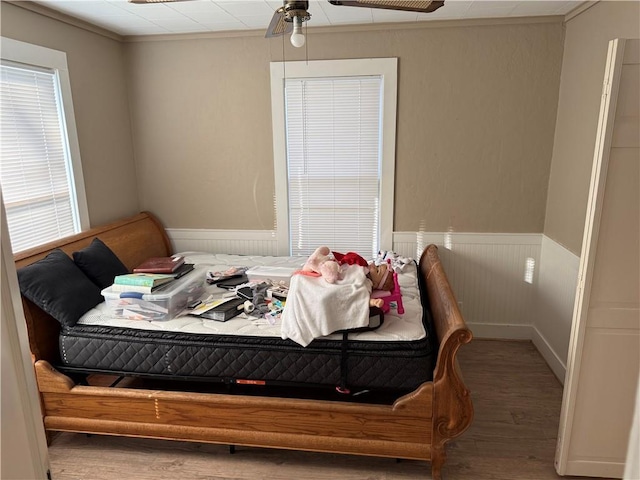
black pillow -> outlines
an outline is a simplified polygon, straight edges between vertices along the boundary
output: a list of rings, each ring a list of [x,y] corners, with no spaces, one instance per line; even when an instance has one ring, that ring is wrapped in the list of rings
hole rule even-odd
[[[74,326],[81,316],[99,303],[103,301],[100,288],[91,281],[62,250],[56,249],[44,258],[32,264],[17,270],[17,274],[20,288],[23,295],[65,326]]]
[[[84,273],[87,277],[102,289],[112,286],[115,276],[123,274],[130,273],[126,267],[110,248],[103,243],[99,238],[95,238],[90,245],[83,249],[73,253],[73,258],[75,263]]]

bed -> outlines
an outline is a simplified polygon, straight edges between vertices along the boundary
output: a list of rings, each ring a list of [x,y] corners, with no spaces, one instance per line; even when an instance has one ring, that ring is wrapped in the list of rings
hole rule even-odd
[[[299,388],[336,389],[370,398],[382,391],[399,395],[415,390],[422,383],[432,380],[436,348],[432,333],[428,332],[430,321],[428,312],[421,307],[416,266],[415,262],[405,265],[396,275],[404,293],[403,314],[398,314],[396,307],[382,314],[382,324],[375,329],[331,334],[317,338],[304,346],[289,338],[282,338],[283,322],[279,315],[240,314],[223,323],[188,314],[194,310],[184,309],[168,321],[161,312],[157,321],[150,310],[148,320],[139,320],[140,312],[127,310],[138,305],[139,299],[119,299],[117,291],[108,303],[102,302],[83,315],[75,326],[61,329],[60,338],[61,363],[53,366],[64,373],[77,377],[81,374],[102,373],[142,376],[149,378],[225,383],[229,385],[246,384]],[[232,292],[204,282],[205,272],[220,272],[235,268],[259,267],[266,272],[292,272],[300,269],[305,260],[301,257],[247,256],[185,252],[178,255],[197,268],[179,281],[173,291],[184,285],[183,302],[210,297],[215,301]],[[339,317],[348,307],[357,312],[370,309],[367,303],[370,294],[352,273],[362,267],[345,265],[343,278],[337,284],[329,284],[319,277],[295,277],[291,280],[312,289],[303,296],[312,300],[317,318],[324,316],[322,303],[315,300],[323,294],[330,298],[335,314],[328,316]],[[362,291],[361,306],[352,300],[355,286]],[[339,306],[340,293],[343,289],[346,306]],[[166,305],[165,295],[155,294],[161,305]],[[315,326],[323,320],[311,318],[310,322]],[[263,280],[279,283],[267,274]],[[115,309],[121,317],[112,316]]]
[[[426,336],[405,343],[404,350],[398,351],[399,342],[353,342],[350,358],[366,359],[366,370],[352,370],[350,385],[359,395],[342,395],[327,387],[335,384],[342,372],[340,365],[344,352],[342,340],[329,338],[315,340],[306,349],[293,347],[281,358],[276,355],[288,345],[280,338],[265,342],[261,335],[243,337],[244,346],[231,343],[238,352],[253,352],[260,360],[289,358],[294,351],[297,363],[327,365],[327,375],[312,379],[313,388],[307,388],[303,372],[289,369],[264,382],[264,371],[252,377],[253,368],[240,376],[208,370],[187,370],[182,372],[132,371],[131,366],[114,368],[112,364],[93,364],[64,360],[72,344],[80,353],[92,343],[105,345],[105,352],[116,351],[114,345],[105,343],[105,327],[85,322],[71,328],[64,327],[23,295],[23,303],[33,361],[40,393],[44,425],[47,432],[65,431],[158,438],[423,460],[431,462],[432,478],[439,479],[446,456],[445,444],[465,431],[473,419],[473,406],[456,361],[457,349],[472,338],[461,315],[434,246],[430,246],[423,252],[417,267],[418,299],[421,303]],[[165,256],[172,253],[171,244],[162,225],[151,213],[144,213],[15,255],[17,269],[33,264],[57,248],[69,255],[90,245],[95,238],[102,240],[130,269],[152,256]],[[397,384],[381,375],[377,384],[362,371],[375,372],[377,368],[414,373],[400,376]],[[212,341],[192,333],[177,334],[178,345],[194,339],[196,344],[207,346]],[[132,341],[126,326],[109,326],[109,335],[119,328],[115,341]],[[229,338],[217,335],[216,342],[229,346]],[[134,344],[140,340],[139,335],[125,348],[140,351]],[[185,355],[194,359],[193,351],[187,349]],[[146,330],[142,337],[157,335]],[[247,363],[247,357],[235,361]]]

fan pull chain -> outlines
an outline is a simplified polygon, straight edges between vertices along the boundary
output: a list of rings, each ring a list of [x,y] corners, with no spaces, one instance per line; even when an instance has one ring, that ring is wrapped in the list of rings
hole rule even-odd
[[[285,35],[282,35],[282,54],[283,74],[283,79],[285,87],[286,87],[286,67],[285,48]]]

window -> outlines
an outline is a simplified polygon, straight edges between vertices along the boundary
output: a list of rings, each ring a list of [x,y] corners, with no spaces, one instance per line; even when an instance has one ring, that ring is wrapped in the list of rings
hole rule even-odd
[[[13,252],[18,252],[78,232],[88,225],[86,203],[71,101],[65,53],[2,38],[2,62],[0,66],[0,117],[1,121],[0,154],[0,180]]]
[[[279,254],[307,256],[322,244],[338,251],[356,251],[366,256],[375,254],[379,249],[391,249],[393,221],[393,196],[395,157],[396,59],[368,59],[300,62],[271,63],[276,191],[276,216]]]

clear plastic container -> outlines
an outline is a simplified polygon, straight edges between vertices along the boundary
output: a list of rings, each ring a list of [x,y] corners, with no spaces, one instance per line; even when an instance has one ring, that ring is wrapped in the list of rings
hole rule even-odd
[[[179,314],[188,304],[202,297],[205,292],[205,277],[206,269],[196,267],[193,271],[180,278],[160,287],[157,291],[147,294],[131,292],[119,292],[113,291],[112,287],[108,287],[101,292],[105,300],[107,307],[115,317],[144,320],[169,320]]]
[[[270,266],[256,266],[248,269],[246,273],[248,280],[253,282],[270,281],[276,284],[282,282],[287,285],[289,285],[292,274],[297,270],[295,268]]]

